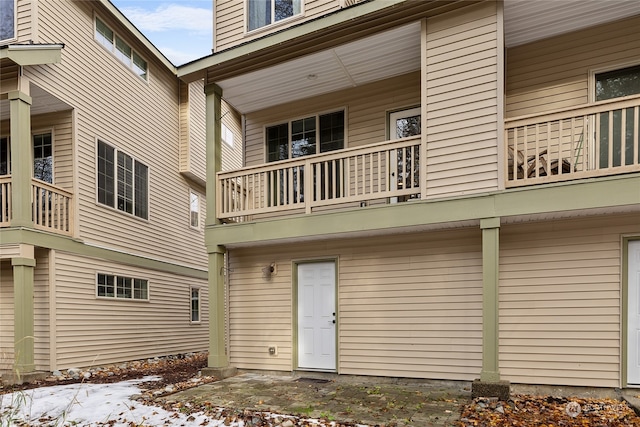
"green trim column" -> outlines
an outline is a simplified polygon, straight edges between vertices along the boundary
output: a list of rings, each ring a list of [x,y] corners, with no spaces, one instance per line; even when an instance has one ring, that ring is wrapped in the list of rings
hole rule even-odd
[[[209,351],[208,368],[224,368],[228,366],[228,358],[225,349],[225,275],[224,257],[225,248],[220,245],[209,251],[209,275],[208,279],[209,291]]]
[[[221,109],[222,89],[214,83],[205,85],[204,89],[206,96],[206,169],[206,194],[207,212],[206,225],[213,225],[220,224],[216,214],[217,192],[216,174],[222,169],[221,126],[221,121],[222,113]]]
[[[12,215],[11,226],[33,227],[33,222],[31,208],[31,183],[33,164],[33,152],[31,138],[31,110],[32,98],[23,92],[13,91],[8,94],[10,106],[10,128],[12,191]]]
[[[499,273],[499,240],[500,218],[489,218],[480,220],[480,225],[482,232],[483,289],[483,359],[480,380],[484,382],[495,382],[500,381],[499,364],[499,309],[498,305]]]
[[[14,293],[14,353],[15,363],[14,367],[17,374],[21,375],[35,370],[34,353],[34,268],[36,264],[35,259],[19,257],[12,258]]]

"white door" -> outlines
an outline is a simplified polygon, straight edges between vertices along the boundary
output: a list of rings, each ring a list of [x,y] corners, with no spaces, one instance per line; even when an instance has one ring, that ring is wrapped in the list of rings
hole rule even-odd
[[[640,241],[630,241],[628,248],[628,332],[627,383],[631,385],[640,385]]]
[[[335,267],[334,261],[298,264],[298,369],[307,369],[331,371],[336,369],[336,348]]]

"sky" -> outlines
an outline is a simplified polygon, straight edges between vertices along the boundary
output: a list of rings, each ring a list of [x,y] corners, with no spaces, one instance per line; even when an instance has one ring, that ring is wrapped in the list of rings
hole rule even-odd
[[[211,54],[213,23],[213,0],[110,0],[174,65],[180,65]]]

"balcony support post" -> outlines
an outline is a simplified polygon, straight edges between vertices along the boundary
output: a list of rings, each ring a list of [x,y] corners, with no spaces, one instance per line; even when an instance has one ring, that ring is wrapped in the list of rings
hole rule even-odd
[[[217,173],[221,171],[222,159],[221,131],[222,113],[221,109],[222,89],[214,83],[205,85],[206,103],[206,167],[206,198],[207,210],[206,225],[217,225],[221,223],[218,217],[216,206],[219,204],[219,198],[223,195],[217,194]]]
[[[483,294],[483,327],[482,368],[479,380],[474,381],[472,388],[472,394],[475,398],[479,396],[490,397],[496,396],[504,400],[508,400],[510,387],[508,382],[500,381],[499,362],[499,241],[500,217],[483,219],[479,222],[482,233]]]
[[[10,133],[11,155],[12,197],[12,215],[11,226],[26,227],[33,227],[33,221],[31,209],[31,182],[33,166],[33,158],[31,136],[31,110],[32,98],[24,92],[18,91],[13,91],[8,94],[10,106]]]
[[[22,376],[35,370],[34,353],[34,270],[36,263],[34,255],[34,247],[30,245],[20,245],[20,256],[11,259],[13,271],[14,315],[14,365],[12,374],[19,379],[11,382],[22,382]]]

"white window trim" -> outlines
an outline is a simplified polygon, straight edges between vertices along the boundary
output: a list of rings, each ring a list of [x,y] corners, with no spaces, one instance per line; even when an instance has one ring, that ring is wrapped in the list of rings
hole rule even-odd
[[[151,216],[150,194],[151,190],[151,167],[146,163],[141,161],[139,162],[147,167],[147,192],[146,196],[147,214],[147,218],[143,218],[135,215],[135,198],[134,201],[134,212],[130,213],[118,209],[117,206],[110,206],[99,202],[98,197],[98,169],[97,165],[98,155],[98,144],[100,141],[110,146],[115,150],[114,161],[114,177],[115,181],[114,192],[114,205],[117,203],[117,153],[121,151],[132,158],[134,164],[138,159],[125,151],[121,150],[104,138],[98,137],[95,140],[95,148],[94,165],[95,171],[94,175],[95,185],[95,205],[112,210],[128,216],[140,221],[149,223]],[[135,194],[135,170],[134,172],[134,196]]]
[[[17,7],[17,0],[13,0],[14,5],[14,9],[13,20],[14,21],[13,30],[14,32],[13,37],[5,39],[0,39],[0,42],[3,44],[14,41],[17,41],[18,37],[18,22],[17,18],[18,14]],[[32,19],[34,19],[33,16]]]
[[[200,287],[192,286],[189,289],[189,320],[191,324],[202,324],[202,292]],[[192,320],[193,316],[192,307],[192,293],[195,289],[198,293],[198,320],[196,321]]]
[[[596,74],[599,74],[617,70],[636,66],[640,66],[640,62],[636,60],[627,62],[617,63],[597,68],[589,69],[588,88],[588,103],[596,103],[595,98],[595,84],[596,80],[595,78]]]
[[[391,110],[387,112],[387,121],[386,125],[387,129],[387,140],[394,140],[398,138],[391,138],[392,132],[392,128],[391,123],[395,122],[399,118],[411,116],[421,115],[421,108],[418,104],[418,106],[409,107],[398,109]]]
[[[250,36],[264,32],[267,32],[273,29],[287,24],[295,21],[300,20],[305,18],[305,0],[301,0],[300,13],[292,16],[252,30],[248,30],[249,24],[249,13],[248,4],[249,0],[243,0],[244,12],[244,36]]]
[[[344,143],[343,150],[348,148],[348,112],[347,107],[340,107],[319,112],[306,114],[289,119],[280,120],[267,124],[263,126],[264,163],[275,163],[279,161],[288,161],[300,159],[301,158],[293,158],[289,157],[288,159],[269,162],[268,157],[268,139],[267,128],[283,124],[286,122],[288,126],[288,148],[289,156],[291,153],[291,136],[292,122],[295,121],[304,119],[315,116],[316,120],[316,143],[319,144],[319,120],[320,116],[342,111],[344,114]],[[315,155],[321,154],[318,151]]]
[[[102,47],[101,48],[110,53],[111,56],[117,60],[117,62],[127,69],[141,81],[149,84],[150,78],[149,61],[135,49],[123,37],[109,26],[105,20],[96,14],[94,12],[93,25],[93,34],[95,42]],[[97,19],[101,20],[114,34],[113,47],[112,51],[108,49],[96,38],[97,28]],[[119,38],[130,48],[132,52],[129,64],[124,63],[117,55],[115,51],[116,49],[116,38]],[[146,62],[147,66],[145,78],[136,73],[133,67],[133,55],[134,53]]]
[[[135,277],[131,275],[122,274],[118,274],[110,272],[108,273],[96,271],[94,276],[95,278],[95,284],[94,288],[95,292],[95,298],[101,300],[131,302],[150,302],[151,298],[150,285],[150,280],[147,278]],[[98,295],[98,275],[114,276],[114,297],[106,296],[102,296]],[[129,278],[132,279],[132,298],[117,298],[117,278],[119,277]],[[133,280],[145,280],[147,283],[147,299],[133,298]]]
[[[202,221],[201,220],[201,211],[202,213],[201,204],[201,198],[200,194],[196,191],[190,188],[189,191],[189,222],[190,228],[194,229],[195,230],[200,230]],[[191,209],[191,196],[194,195],[198,198],[198,225],[194,226],[191,221],[191,213],[193,212]]]

